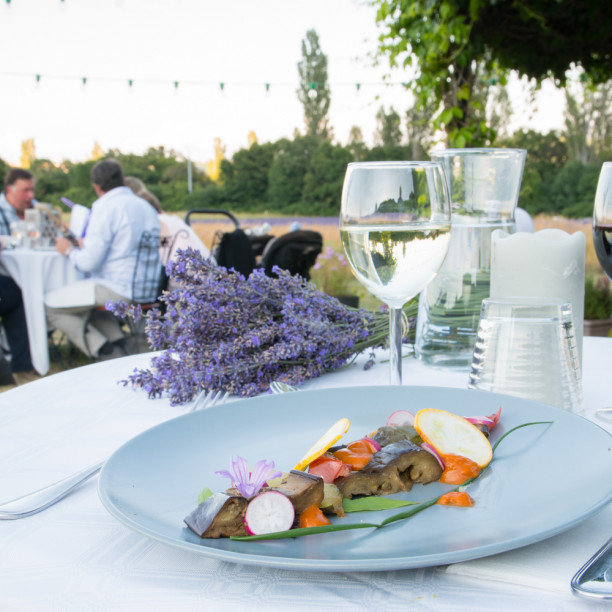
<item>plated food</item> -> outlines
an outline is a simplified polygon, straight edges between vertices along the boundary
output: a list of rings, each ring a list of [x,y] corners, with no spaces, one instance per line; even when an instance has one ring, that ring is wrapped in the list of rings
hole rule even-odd
[[[386,496],[410,491],[415,484],[424,485],[438,481],[453,485],[467,485],[492,460],[493,451],[487,437],[500,418],[501,409],[489,417],[461,417],[440,409],[422,409],[414,416],[408,411],[395,411],[384,425],[366,436],[343,444],[341,440],[351,425],[346,417],[333,424],[311,447],[288,473],[274,472],[274,462],[260,461],[251,469],[243,458],[232,459],[229,471],[224,470],[216,472],[230,479],[231,485],[227,490],[203,495],[198,506],[183,520],[192,531],[202,538],[261,536],[289,532],[289,537],[318,532],[316,528],[331,525],[329,515],[344,517],[351,507],[350,500]],[[465,491],[456,489],[438,497],[434,502],[447,505],[472,506],[474,501]],[[369,509],[380,509],[380,502],[372,501]],[[361,502],[358,509],[367,510],[369,504]]]

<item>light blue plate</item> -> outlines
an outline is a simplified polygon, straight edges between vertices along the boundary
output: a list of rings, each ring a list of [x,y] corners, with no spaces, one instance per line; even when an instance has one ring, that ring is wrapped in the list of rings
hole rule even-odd
[[[612,437],[597,425],[560,409],[512,397],[473,390],[425,387],[360,387],[307,391],[259,397],[181,416],[142,433],[118,449],[106,463],[99,478],[99,495],[109,512],[128,527],[166,544],[221,560],[247,564],[315,571],[369,571],[422,567],[453,563],[490,555],[533,543],[565,531],[602,508],[612,499]],[[408,520],[400,521],[381,529],[352,530],[293,539],[258,542],[200,539],[185,526],[182,519],[197,506],[197,495],[206,486],[213,490],[224,490],[229,483],[214,471],[228,468],[230,456],[241,455],[252,465],[260,459],[274,460],[278,469],[288,471],[320,435],[339,418],[346,417],[353,423],[345,439],[358,439],[384,424],[389,414],[398,409],[440,408],[463,416],[492,414],[503,406],[501,421],[493,433],[492,443],[514,426],[533,421],[555,421],[551,424],[520,428],[502,441],[491,464],[468,490],[477,505],[469,509],[435,505]],[[452,487],[436,484],[414,486],[411,493],[396,496],[423,502]],[[379,522],[399,510],[351,514],[337,522]]]

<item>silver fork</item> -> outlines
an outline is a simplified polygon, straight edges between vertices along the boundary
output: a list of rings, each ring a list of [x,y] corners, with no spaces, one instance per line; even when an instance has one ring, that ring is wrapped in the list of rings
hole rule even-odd
[[[298,391],[298,388],[292,385],[279,381],[274,381],[270,383],[270,389],[273,394],[280,394],[282,393]]]
[[[16,499],[0,504],[0,519],[18,519],[33,515],[49,507],[62,499],[78,486],[86,481],[100,471],[105,462],[102,461],[43,488]],[[203,392],[198,395],[194,401],[191,412],[224,403],[227,399],[230,393],[220,391],[207,393]]]
[[[196,397],[191,408],[192,412],[216,405],[222,404],[226,402],[230,392],[225,392],[221,390],[215,391],[210,391],[202,390]]]

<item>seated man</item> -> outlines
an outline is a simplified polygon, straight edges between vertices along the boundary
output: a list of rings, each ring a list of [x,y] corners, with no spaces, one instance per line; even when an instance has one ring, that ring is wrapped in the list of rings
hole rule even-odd
[[[104,359],[125,355],[123,334],[113,314],[95,308],[102,307],[110,300],[130,301],[132,297],[134,272],[136,267],[140,239],[144,232],[159,235],[160,227],[156,211],[144,200],[133,193],[124,183],[122,168],[116,160],[102,160],[92,168],[92,181],[99,198],[93,203],[86,236],[77,247],[63,237],[57,238],[56,249],[68,258],[79,271],[88,274],[90,278],[48,293],[45,297],[47,317],[50,325],[65,332],[69,340],[88,356]],[[155,250],[151,256],[155,259],[147,262],[153,269],[160,269],[159,255]],[[157,295],[149,295],[150,302],[156,299]]]
[[[0,319],[5,331],[11,355],[11,370],[13,374],[17,374],[18,383],[22,380],[21,374],[26,377],[34,374],[30,354],[28,334],[21,291],[18,285],[9,276],[0,276]],[[19,168],[11,168],[6,176],[4,183],[4,190],[0,195],[0,235],[11,235],[10,224],[25,219],[25,211],[33,207],[34,200],[35,182],[34,176],[27,170]],[[26,382],[27,378],[22,379]]]
[[[34,198],[35,184],[34,176],[27,170],[19,168],[13,168],[6,174],[4,185],[4,190],[0,195],[0,234],[5,235],[11,235],[10,227],[11,223],[25,220],[25,210],[32,208],[35,202]]]

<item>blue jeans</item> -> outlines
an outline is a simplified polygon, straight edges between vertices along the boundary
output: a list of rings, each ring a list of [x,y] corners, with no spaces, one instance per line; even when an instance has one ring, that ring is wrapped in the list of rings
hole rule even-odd
[[[28,334],[22,297],[20,289],[11,277],[0,276],[0,312],[1,322],[6,334],[11,354],[11,368],[13,372],[27,372],[33,369],[30,352]]]

